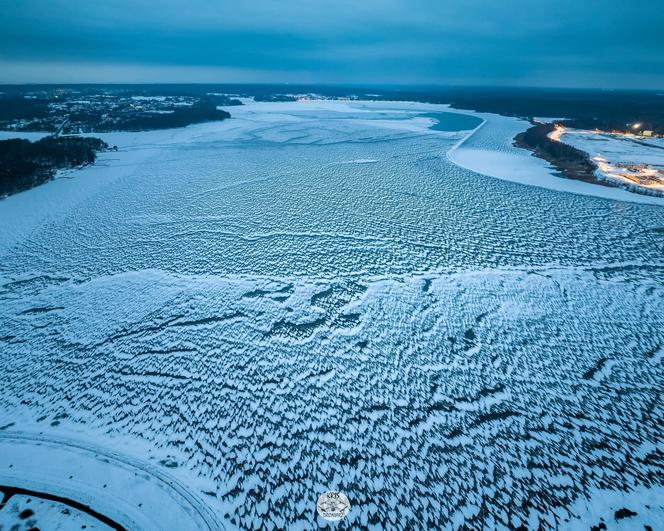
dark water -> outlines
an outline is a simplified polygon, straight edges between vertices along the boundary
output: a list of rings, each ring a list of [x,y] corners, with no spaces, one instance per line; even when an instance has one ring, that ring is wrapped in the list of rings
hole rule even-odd
[[[422,116],[434,119],[437,123],[431,126],[431,129],[439,131],[455,131],[470,130],[476,128],[481,124],[482,120],[474,116],[463,114],[447,112],[441,112],[437,113],[424,114]]]

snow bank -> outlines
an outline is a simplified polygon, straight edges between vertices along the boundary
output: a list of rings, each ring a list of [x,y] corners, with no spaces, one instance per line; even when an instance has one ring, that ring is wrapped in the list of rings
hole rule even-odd
[[[76,440],[13,432],[0,435],[0,483],[55,495],[85,504],[129,529],[153,530],[172,529],[186,530],[221,529],[221,525],[208,507],[174,478],[152,465],[122,455],[112,450],[86,444]]]

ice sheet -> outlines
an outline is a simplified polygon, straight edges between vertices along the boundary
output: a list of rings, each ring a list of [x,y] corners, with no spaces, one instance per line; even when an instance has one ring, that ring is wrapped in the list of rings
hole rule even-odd
[[[318,524],[314,503],[321,492],[341,488],[351,501],[347,525],[412,529],[445,527],[500,528],[549,522],[550,527],[564,527],[569,514],[559,508],[597,507],[595,492],[661,488],[662,365],[664,297],[664,209],[658,206],[571,194],[485,177],[451,163],[446,155],[460,137],[422,128],[421,114],[437,110],[432,104],[315,102],[307,104],[264,104],[238,109],[232,120],[166,132],[113,136],[120,150],[113,160],[0,202],[0,404],[0,433],[27,432],[114,446],[134,460],[155,463],[202,498],[231,527],[308,528]],[[462,147],[487,150],[516,127],[511,118],[501,130],[485,125]]]

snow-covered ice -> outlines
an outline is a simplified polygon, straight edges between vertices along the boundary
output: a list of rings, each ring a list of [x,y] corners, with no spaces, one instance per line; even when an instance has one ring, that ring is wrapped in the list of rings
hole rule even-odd
[[[9,499],[17,508],[28,509],[35,513],[34,517],[22,518],[27,529],[39,525],[43,529],[73,528],[81,529],[81,525],[111,529],[95,517],[79,511],[65,503],[47,503],[39,494],[53,494],[92,508],[95,512],[128,529],[155,530],[172,529],[197,531],[219,529],[217,519],[206,504],[168,474],[163,474],[164,466],[137,461],[111,450],[96,446],[76,438],[54,438],[36,434],[0,432],[0,462],[3,467],[0,485],[18,486],[37,494],[24,499],[13,496]],[[12,529],[9,519],[18,520],[11,506],[0,507],[0,530],[4,521]],[[33,508],[36,503],[41,504],[41,512]]]
[[[441,106],[409,103],[258,103],[234,109],[233,120],[164,132],[111,135],[120,151],[103,156],[100,164],[0,202],[0,435],[90,442],[117,451],[138,468],[156,468],[191,489],[194,506],[202,499],[228,528],[305,529],[325,524],[316,518],[315,501],[323,491],[341,489],[352,503],[345,524],[398,529],[564,527],[611,512],[618,501],[639,514],[639,493],[662,489],[664,301],[664,209],[656,205],[569,193],[484,176],[450,162],[448,154],[469,132],[432,131],[429,115]],[[487,121],[452,156],[503,144],[517,122],[482,116]],[[0,485],[8,476],[8,452],[0,453]],[[662,509],[653,505],[646,524],[661,525]],[[592,502],[608,490],[617,496],[615,503]],[[523,182],[541,178],[524,170]]]

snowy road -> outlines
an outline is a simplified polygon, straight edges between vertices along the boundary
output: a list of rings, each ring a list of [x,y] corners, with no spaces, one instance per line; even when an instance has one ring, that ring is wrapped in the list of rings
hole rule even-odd
[[[24,488],[48,494],[55,494],[86,505],[127,529],[162,530],[166,529],[218,531],[225,528],[207,505],[176,479],[155,466],[112,450],[74,439],[19,432],[0,433],[0,485],[20,486]]]

